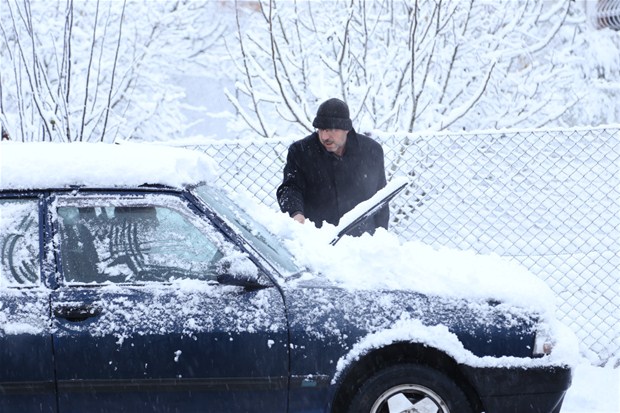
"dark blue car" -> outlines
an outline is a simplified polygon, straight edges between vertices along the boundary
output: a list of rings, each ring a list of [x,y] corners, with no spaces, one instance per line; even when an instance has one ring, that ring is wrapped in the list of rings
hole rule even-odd
[[[340,288],[318,276],[307,276],[281,242],[216,187],[191,181],[192,171],[164,174],[174,150],[115,146],[111,155],[97,145],[77,145],[68,150],[59,144],[4,144],[0,197],[0,412],[87,412],[253,412],[361,412],[376,413],[415,412],[490,413],[559,412],[572,375],[569,366],[545,362],[554,339],[541,332],[538,315],[491,300],[477,301],[426,295],[408,290],[352,290]],[[117,163],[120,156],[142,157],[162,152],[161,164],[151,167],[152,180],[144,181],[142,164]],[[476,363],[455,356],[451,349],[461,346]],[[173,162],[172,168],[196,168],[192,162]],[[435,342],[428,337],[446,337],[450,343]],[[509,360],[502,364],[488,360]]]

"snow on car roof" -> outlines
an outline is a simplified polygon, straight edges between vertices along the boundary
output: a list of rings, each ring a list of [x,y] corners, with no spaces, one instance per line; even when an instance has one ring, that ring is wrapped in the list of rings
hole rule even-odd
[[[154,184],[180,187],[214,180],[216,175],[216,163],[202,152],[159,145],[126,143],[118,144],[95,143],[9,142],[0,142],[0,189],[20,189],[57,188],[75,186],[104,187],[130,187],[146,184]]]

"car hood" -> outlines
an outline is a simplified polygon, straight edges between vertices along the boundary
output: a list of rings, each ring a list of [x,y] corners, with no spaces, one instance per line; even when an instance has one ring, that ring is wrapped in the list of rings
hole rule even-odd
[[[367,352],[399,342],[417,343],[440,350],[462,364],[473,366],[495,366],[500,363],[504,366],[523,367],[534,365],[566,365],[574,362],[577,352],[576,339],[567,327],[553,320],[544,320],[530,309],[493,301],[434,296],[406,290],[366,290],[335,287],[332,283],[307,279],[294,286],[284,286],[283,291],[286,303],[293,350],[293,356],[300,371],[312,371],[312,363],[323,358],[341,354],[337,359],[324,360],[320,364],[333,366],[334,371],[327,372],[330,376],[345,368],[348,364]],[[532,358],[535,335],[542,330],[557,338],[554,353],[545,359]],[[296,351],[298,343],[302,343],[300,353]]]
[[[522,266],[506,258],[495,255],[484,255],[471,251],[464,251],[442,247],[438,248],[416,241],[403,241],[388,231],[380,229],[372,236],[366,234],[360,237],[345,236],[335,245],[325,244],[325,237],[314,229],[303,228],[303,233],[286,241],[287,245],[302,266],[309,270],[284,280],[286,284],[304,287],[317,286],[334,286],[348,290],[367,291],[411,291],[427,295],[485,301],[499,301],[518,307],[525,307],[532,311],[552,317],[555,311],[555,295],[545,283]]]

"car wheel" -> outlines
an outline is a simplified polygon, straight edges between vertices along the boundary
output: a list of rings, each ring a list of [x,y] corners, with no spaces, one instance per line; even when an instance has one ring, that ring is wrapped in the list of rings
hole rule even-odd
[[[411,364],[390,367],[380,371],[363,383],[353,398],[348,409],[348,413],[436,413],[473,413],[473,410],[463,391],[456,383],[443,373],[426,366]]]

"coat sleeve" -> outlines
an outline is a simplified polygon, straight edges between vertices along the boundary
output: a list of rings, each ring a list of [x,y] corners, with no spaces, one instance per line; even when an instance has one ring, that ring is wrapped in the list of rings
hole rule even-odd
[[[276,195],[281,211],[287,213],[292,216],[296,212],[304,213],[304,199],[305,181],[298,163],[297,148],[292,144],[288,151],[286,163],[283,170],[283,179],[282,184],[276,189]]]

